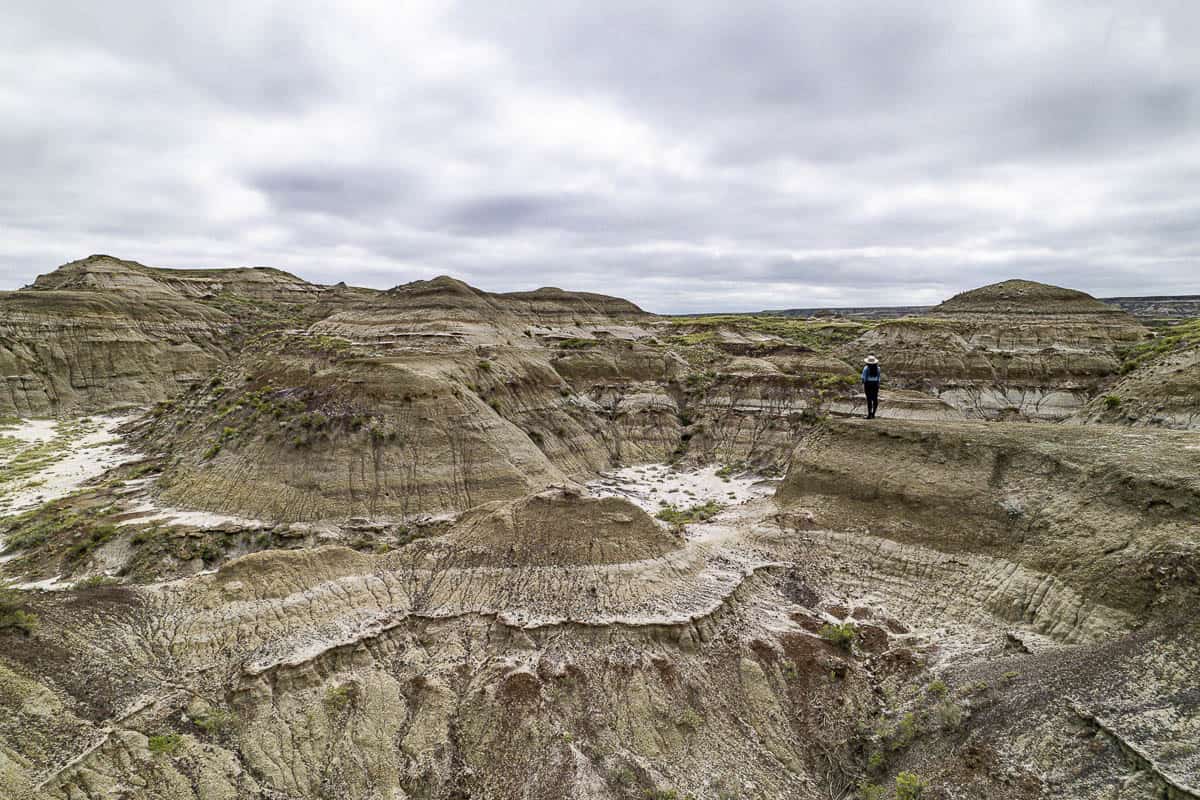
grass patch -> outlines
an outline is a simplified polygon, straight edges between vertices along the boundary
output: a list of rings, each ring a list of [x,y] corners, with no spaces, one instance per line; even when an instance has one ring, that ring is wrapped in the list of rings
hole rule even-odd
[[[1154,338],[1137,344],[1122,352],[1123,363],[1120,370],[1122,374],[1127,374],[1146,364],[1171,353],[1188,349],[1200,345],[1200,319],[1190,319],[1158,330]]]
[[[161,734],[148,737],[148,747],[151,753],[171,755],[175,754],[182,745],[182,738],[179,734],[173,733],[168,734]]]

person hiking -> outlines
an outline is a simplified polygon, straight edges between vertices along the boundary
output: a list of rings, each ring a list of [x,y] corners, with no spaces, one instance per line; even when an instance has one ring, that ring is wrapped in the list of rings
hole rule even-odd
[[[865,365],[862,371],[861,377],[867,401],[867,420],[875,417],[878,406],[879,391],[882,375],[878,359],[873,355],[869,355],[864,360]]]

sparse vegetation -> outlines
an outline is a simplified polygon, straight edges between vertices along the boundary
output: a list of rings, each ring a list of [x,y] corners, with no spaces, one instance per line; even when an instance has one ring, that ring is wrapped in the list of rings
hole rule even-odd
[[[120,584],[120,580],[110,576],[102,574],[97,574],[82,580],[75,583],[73,588],[78,589],[88,589]]]
[[[676,790],[672,789],[661,789],[654,788],[645,790],[644,797],[648,800],[680,800],[680,796]]]
[[[945,730],[956,730],[961,727],[964,719],[964,708],[951,700],[945,700],[936,707],[936,715],[939,721],[941,727]]]
[[[324,704],[328,710],[335,711],[339,711],[352,703],[357,696],[357,687],[353,684],[347,683],[328,687],[325,694]]]
[[[908,772],[902,772],[897,775],[895,782],[896,794],[896,800],[919,800],[923,797],[928,786],[926,782],[916,774]]]
[[[1121,374],[1127,374],[1150,362],[1173,352],[1185,350],[1200,344],[1200,319],[1189,319],[1160,329],[1154,338],[1137,344],[1123,352]]]
[[[709,500],[704,503],[681,509],[673,504],[667,504],[656,513],[657,519],[667,522],[675,527],[681,527],[688,524],[707,521],[713,518],[723,509],[722,505],[714,500]]]
[[[1121,404],[1122,400],[1119,396],[1111,394],[1104,396],[1103,401],[1104,407],[1111,410],[1118,408]]]
[[[0,633],[11,631],[17,632],[27,635],[31,634],[37,629],[38,619],[36,615],[21,608],[22,604],[20,596],[15,590],[0,589]]]
[[[173,733],[153,735],[148,738],[148,747],[151,752],[157,754],[173,755],[177,752],[182,744],[182,738],[179,734]]]
[[[210,736],[221,736],[230,730],[236,725],[237,717],[233,712],[223,709],[211,708],[191,718],[192,723]]]
[[[743,462],[737,462],[735,463],[722,465],[715,473],[717,477],[724,481],[729,481],[736,475],[745,471],[746,467]]]
[[[886,787],[871,782],[865,779],[861,779],[857,786],[857,795],[860,800],[883,800],[886,796]]]

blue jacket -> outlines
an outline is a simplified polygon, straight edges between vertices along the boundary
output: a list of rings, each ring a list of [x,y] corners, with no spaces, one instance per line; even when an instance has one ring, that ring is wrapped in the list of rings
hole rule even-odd
[[[864,366],[861,375],[862,383],[867,384],[867,383],[880,384],[882,377],[882,370],[880,367],[878,374],[874,377],[869,376],[869,366]]]

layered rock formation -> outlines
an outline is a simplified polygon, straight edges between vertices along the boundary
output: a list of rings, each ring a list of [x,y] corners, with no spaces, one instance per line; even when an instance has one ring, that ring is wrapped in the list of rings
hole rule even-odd
[[[246,326],[260,324],[262,319],[311,304],[325,290],[278,270],[260,268],[228,270],[158,270],[106,256],[91,256],[39,277],[21,291],[0,293],[0,371],[5,381],[0,393],[0,414],[43,415],[107,409],[116,406],[142,406],[171,397],[204,378],[235,351],[237,334]],[[299,310],[285,315],[297,322],[307,316]]]
[[[1060,421],[1078,410],[1120,371],[1120,350],[1148,337],[1150,333],[1130,316],[1083,293],[1026,281],[1007,281],[960,294],[931,310],[927,316],[882,322],[846,349],[847,356],[874,353],[882,359],[890,385],[932,393],[971,416],[986,418],[1011,417]]]
[[[963,421],[963,415],[1053,417],[1087,396],[1123,390],[1124,422],[1141,424],[1156,391],[1136,377],[1190,348],[1162,338],[1131,350],[1145,331],[1080,294],[1012,281],[950,300],[927,318],[883,323],[731,317],[662,321],[618,299],[551,289],[495,295],[445,277],[381,291],[315,286],[271,270],[173,272],[90,258],[37,281],[6,300],[63,324],[78,312],[83,353],[103,354],[101,331],[139,329],[152,355],[190,329],[207,361],[188,380],[154,383],[147,365],[97,374],[76,401],[84,408],[112,393],[163,400],[125,433],[141,452],[88,484],[0,523],[0,577],[26,590],[0,590],[0,795],[20,800],[398,798],[805,800],[885,797],[917,783],[926,797],[1158,799],[1200,796],[1200,711],[1193,677],[1200,669],[1199,433],[1124,427]],[[882,420],[837,420],[859,412],[854,363],[877,346],[889,380]],[[50,450],[17,439],[0,432],[0,494],[15,474],[34,485]],[[33,332],[17,331],[12,345],[36,350]],[[1108,385],[1125,362],[1128,387]]]
[[[979,682],[985,692],[1001,686],[975,744],[990,742],[1012,763],[1034,759],[1058,797],[1091,797],[1112,779],[1097,759],[1101,743],[1135,755],[1122,797],[1195,797],[1200,748],[1177,746],[1178,741],[1200,742],[1200,710],[1185,672],[1200,664],[1200,634],[1193,611],[1200,606],[1200,547],[1194,527],[1200,504],[1200,440],[1195,435],[1110,428],[985,423],[874,423],[836,422],[803,444],[776,499],[835,560],[832,583],[848,593],[877,597],[902,618],[944,627],[948,681]],[[913,756],[923,769],[953,771],[950,752],[933,749]],[[992,650],[982,645],[989,628],[997,638]],[[1032,673],[1030,685],[1004,687]],[[978,631],[963,642],[963,626]],[[1050,697],[1070,698],[1056,708]]]

